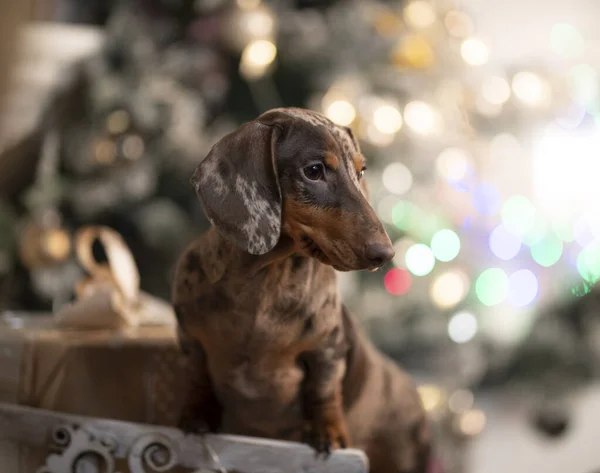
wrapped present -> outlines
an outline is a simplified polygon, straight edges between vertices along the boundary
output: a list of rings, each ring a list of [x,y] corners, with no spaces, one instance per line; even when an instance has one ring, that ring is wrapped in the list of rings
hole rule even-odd
[[[64,306],[53,314],[4,313],[0,319],[0,401],[72,414],[167,426],[176,425],[190,373],[178,346],[176,320],[171,305],[139,290],[139,276],[134,260],[120,235],[105,227],[86,227],[76,234],[75,243],[78,259],[89,275],[76,286],[76,300]],[[108,263],[99,263],[92,257],[92,245],[97,239],[104,247]]]

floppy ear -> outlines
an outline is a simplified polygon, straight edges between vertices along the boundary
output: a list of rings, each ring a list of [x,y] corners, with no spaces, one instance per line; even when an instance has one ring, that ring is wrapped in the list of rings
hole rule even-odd
[[[207,156],[197,167],[191,180],[204,211],[209,220],[223,236],[250,254],[261,255],[271,251],[279,240],[281,228],[281,213],[282,201],[275,159],[275,147],[280,128],[275,125],[275,121],[264,120],[258,119],[247,123],[223,138],[213,147]]]

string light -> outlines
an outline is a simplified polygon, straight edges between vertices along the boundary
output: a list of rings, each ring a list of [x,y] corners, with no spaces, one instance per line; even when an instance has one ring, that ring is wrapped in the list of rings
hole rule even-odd
[[[600,277],[600,244],[596,243],[588,246],[581,251],[576,261],[577,269],[583,279],[590,283],[595,283]]]
[[[275,21],[270,11],[264,8],[257,8],[245,13],[243,17],[243,26],[247,31],[248,35],[254,39],[270,39],[273,34],[275,26]]]
[[[395,133],[401,129],[403,121],[400,111],[392,105],[383,105],[374,110],[373,119],[374,125],[380,133],[391,134]]]
[[[509,260],[515,257],[519,252],[522,246],[521,238],[513,233],[508,231],[504,225],[500,224],[494,228],[489,237],[489,247],[494,255],[503,260]]]
[[[522,235],[523,241],[526,245],[531,246],[538,244],[542,239],[548,235],[548,225],[544,217],[540,214],[536,214],[533,224],[530,230],[529,230]]]
[[[599,93],[599,80],[597,71],[589,64],[581,63],[570,68],[567,77],[569,92],[571,98],[581,104],[585,104],[588,109],[593,109],[598,99]]]
[[[347,126],[351,124],[356,117],[356,111],[353,105],[349,102],[345,100],[336,100],[331,103],[327,108],[326,115],[335,123],[342,126]]]
[[[558,23],[552,27],[550,36],[551,48],[557,54],[565,58],[575,58],[584,54],[585,46],[584,40],[577,29],[573,25],[566,23]]]
[[[434,234],[431,240],[431,249],[436,259],[443,262],[449,262],[456,258],[460,251],[460,239],[456,233],[449,229],[443,229]]]
[[[501,215],[502,221],[507,230],[515,234],[521,236],[530,231],[534,224],[536,213],[537,211],[529,199],[524,196],[516,195],[509,198],[504,204],[502,208]]]
[[[509,292],[508,301],[514,306],[520,308],[530,305],[537,297],[539,290],[539,283],[537,278],[534,273],[527,269],[522,269],[513,273],[509,278]]]
[[[454,270],[443,273],[435,279],[430,288],[430,296],[435,304],[442,309],[447,309],[455,306],[463,300],[467,293],[469,282],[467,275],[461,271]]]
[[[415,28],[426,28],[432,25],[436,19],[436,14],[432,6],[429,2],[422,0],[415,0],[408,4],[404,9],[404,17],[407,24]]]
[[[446,14],[444,19],[444,23],[450,35],[458,38],[462,38],[470,36],[474,32],[474,27],[472,22],[470,18],[465,13],[458,11],[451,11]]]
[[[243,50],[240,65],[240,72],[247,80],[254,80],[263,76],[275,59],[277,54],[277,48],[271,41],[265,40],[255,40],[248,44]]]
[[[477,277],[475,288],[478,299],[486,306],[493,306],[499,304],[505,300],[509,293],[509,282],[508,277],[502,269],[498,268],[489,268],[482,272],[478,278]]]
[[[464,310],[453,315],[449,321],[448,326],[448,334],[451,340],[460,344],[470,341],[476,334],[478,329],[478,325],[476,317],[471,313]]]
[[[585,248],[593,242],[594,238],[591,229],[587,220],[584,216],[577,219],[573,227],[573,235],[575,240],[580,246]]]
[[[411,188],[413,181],[412,173],[403,163],[390,163],[384,170],[382,174],[382,180],[385,188],[390,192],[397,195],[401,195],[406,193]]]
[[[469,411],[462,414],[459,419],[458,423],[458,427],[460,431],[464,435],[470,437],[474,437],[478,435],[482,432],[485,427],[487,420],[484,412],[478,409],[473,409]]]
[[[550,89],[547,83],[534,73],[526,71],[516,73],[512,80],[512,88],[513,92],[518,99],[526,105],[533,106],[538,106],[548,104],[550,97]]]
[[[436,163],[436,169],[439,175],[446,180],[455,182],[459,181],[465,177],[467,173],[470,158],[466,151],[459,148],[455,148],[451,147],[444,150],[438,156]]]
[[[429,384],[419,385],[417,389],[424,409],[428,412],[431,412],[439,408],[442,404],[444,396],[442,390],[438,387],[434,385]]]
[[[384,285],[386,289],[390,294],[395,295],[402,295],[407,293],[410,288],[412,281],[411,275],[407,270],[398,268],[391,268],[386,274],[384,278]]]
[[[489,51],[486,45],[480,40],[476,38],[469,38],[464,40],[461,46],[461,54],[465,62],[470,65],[479,66],[488,62],[489,56]]]
[[[500,193],[498,191],[493,185],[485,183],[480,183],[474,188],[472,196],[472,201],[475,209],[482,215],[491,216],[495,214],[499,211],[501,203]]]
[[[425,276],[431,272],[435,265],[435,258],[430,248],[424,244],[418,243],[411,246],[407,251],[405,255],[405,263],[408,270],[413,274],[417,276]]]
[[[430,105],[420,101],[414,101],[406,104],[404,111],[404,119],[407,125],[416,133],[422,135],[427,135],[432,133],[438,128],[438,118],[436,113]]]

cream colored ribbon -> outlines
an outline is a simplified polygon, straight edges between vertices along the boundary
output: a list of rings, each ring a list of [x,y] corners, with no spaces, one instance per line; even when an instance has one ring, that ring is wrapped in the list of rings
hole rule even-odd
[[[175,321],[171,306],[163,301],[140,291],[140,277],[136,263],[124,239],[113,229],[103,226],[87,226],[78,231],[75,237],[75,247],[78,260],[89,275],[77,283],[75,290],[77,298],[74,302],[63,306],[54,316],[56,326],[64,328],[91,329],[116,329],[128,326],[137,326],[143,324],[151,324],[172,325]],[[93,254],[93,243],[98,240],[103,246],[107,257],[107,263],[98,263]]]

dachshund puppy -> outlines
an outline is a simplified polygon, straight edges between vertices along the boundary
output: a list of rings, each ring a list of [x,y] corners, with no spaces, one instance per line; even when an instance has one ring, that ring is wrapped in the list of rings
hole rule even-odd
[[[182,341],[193,361],[195,372],[181,426],[186,431],[204,432],[209,431],[309,442],[319,453],[349,446],[365,450],[373,473],[425,473],[430,450],[430,432],[417,391],[410,377],[372,345],[341,302],[334,271],[375,270],[395,256],[391,242],[370,204],[363,175],[367,165],[350,128],[337,126],[319,113],[296,108],[270,110],[220,140],[196,169],[191,181],[212,228],[187,248],[177,264],[172,296]]]

